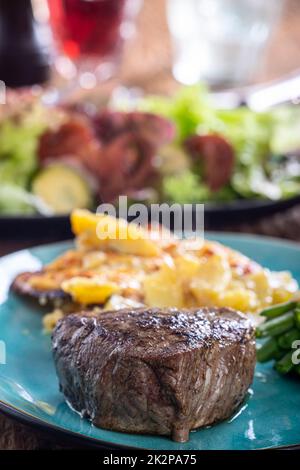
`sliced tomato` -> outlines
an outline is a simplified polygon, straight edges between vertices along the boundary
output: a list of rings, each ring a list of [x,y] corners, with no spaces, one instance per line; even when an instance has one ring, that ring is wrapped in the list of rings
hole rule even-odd
[[[185,146],[188,152],[203,165],[204,177],[205,181],[211,190],[215,192],[219,190],[227,184],[230,180],[233,172],[235,161],[235,152],[232,145],[222,136],[214,134],[200,136],[196,135],[192,136],[186,141]]]

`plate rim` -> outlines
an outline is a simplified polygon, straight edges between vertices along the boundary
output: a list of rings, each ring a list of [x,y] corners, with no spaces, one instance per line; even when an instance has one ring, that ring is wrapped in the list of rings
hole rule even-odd
[[[291,248],[295,249],[300,250],[300,241],[296,241],[288,239],[284,239],[277,237],[270,236],[258,234],[254,234],[241,232],[228,231],[204,230],[204,240],[207,236],[212,239],[217,238],[221,238],[242,239],[251,243],[255,242],[257,240],[266,244],[270,242],[277,245],[283,245],[287,248]],[[56,241],[49,243],[36,245],[23,248],[20,249],[7,254],[0,257],[0,262],[7,259],[11,256],[16,255],[25,251],[30,251],[35,250],[46,249],[54,247],[57,247],[74,243],[74,239],[70,238],[66,240]]]
[[[139,447],[127,446],[123,444],[116,444],[96,438],[91,437],[83,434],[68,430],[59,426],[52,424],[45,420],[36,417],[27,412],[16,407],[0,399],[0,411],[3,415],[7,416],[13,420],[34,428],[39,429],[46,433],[56,436],[63,436],[72,442],[83,443],[90,447],[90,448],[108,450],[130,450],[155,452],[157,450],[143,447]],[[250,449],[253,451],[286,450],[300,450],[300,441],[299,444],[286,445],[280,446],[272,446],[254,449]],[[242,451],[239,448],[232,451]],[[165,451],[167,450],[160,449],[160,451]],[[218,452],[218,449],[213,450]],[[205,450],[200,451],[198,452],[206,451]],[[174,450],[173,452],[178,452]]]
[[[42,430],[55,435],[62,435],[74,441],[83,441],[87,444],[93,447],[102,447],[107,446],[108,448],[128,450],[152,450],[141,447],[134,447],[121,444],[115,444],[108,441],[104,441],[98,438],[94,438],[83,434],[68,430],[65,428],[50,423],[46,420],[37,417],[7,402],[0,399],[0,411],[14,420],[22,423]]]
[[[8,416],[15,420],[25,424],[42,430],[50,434],[63,436],[74,442],[83,443],[94,448],[106,448],[115,450],[119,449],[124,450],[151,450],[144,447],[138,447],[121,444],[117,444],[113,443],[72,431],[48,422],[46,419],[39,418],[1,399],[0,400],[0,409],[3,414]],[[269,242],[276,245],[282,245],[288,248],[296,249],[300,251],[300,244],[299,242],[267,236],[252,234],[228,232],[204,231],[205,236],[221,238],[230,238],[234,240],[242,240],[254,243],[256,240],[266,244]],[[54,248],[74,243],[73,239],[41,245],[37,245],[29,248],[18,250],[4,256],[0,257],[0,265],[2,261],[25,251]],[[300,443],[294,444],[290,445],[265,447],[256,450],[289,449],[299,449]]]

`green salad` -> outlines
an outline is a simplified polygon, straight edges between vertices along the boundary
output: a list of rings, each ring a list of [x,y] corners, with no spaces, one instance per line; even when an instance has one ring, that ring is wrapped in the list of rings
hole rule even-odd
[[[300,107],[283,107],[260,113],[254,112],[246,107],[229,110],[217,109],[210,93],[204,85],[183,87],[173,96],[148,96],[139,100],[132,110],[132,103],[123,103],[90,113],[89,108],[84,106],[73,109],[67,106],[47,107],[39,97],[14,93],[12,101],[0,107],[0,215],[37,214],[66,214],[76,207],[92,208],[100,201],[115,202],[119,194],[127,194],[133,202],[142,199],[147,203],[154,202],[187,203],[221,203],[244,199],[280,200],[290,198],[300,194]]]
[[[39,138],[46,128],[47,120],[45,109],[36,101],[26,105],[19,109],[14,106],[14,110],[10,106],[4,116],[1,116],[0,129],[0,213],[7,215],[12,215],[21,213],[26,214],[36,213],[42,203],[30,193],[30,183],[34,175],[38,168],[37,147]]]
[[[11,101],[5,104],[0,111],[0,214],[6,216],[40,214],[44,215],[67,214],[75,207],[84,207],[89,208],[92,204],[92,192],[81,171],[69,164],[64,163],[65,152],[63,148],[64,142],[68,142],[69,136],[68,132],[62,140],[58,139],[60,128],[65,118],[65,113],[59,108],[45,106],[39,97],[21,93],[10,96]],[[62,147],[62,156],[58,158],[52,154],[53,148],[50,149],[45,162],[42,161],[40,153],[40,144],[43,136],[53,130],[48,142],[54,145],[54,151],[56,146]]]
[[[174,143],[162,152],[161,170],[163,175],[162,186],[162,198],[172,202],[186,203],[190,202],[229,201],[241,198],[278,200],[288,198],[300,194],[300,158],[296,151],[300,149],[300,108],[295,106],[275,108],[267,112],[257,113],[246,107],[242,107],[230,110],[216,109],[210,94],[204,85],[181,88],[175,96],[169,97],[150,96],[143,99],[139,106],[141,110],[159,114],[170,119],[176,126],[176,138]],[[192,159],[185,152],[181,152],[181,158],[178,158],[186,140],[193,135],[203,136],[212,135],[222,136],[232,147],[234,154],[234,166],[226,184],[216,190],[211,190],[205,179],[205,175],[200,154],[198,160]],[[223,171],[221,163],[214,171]]]

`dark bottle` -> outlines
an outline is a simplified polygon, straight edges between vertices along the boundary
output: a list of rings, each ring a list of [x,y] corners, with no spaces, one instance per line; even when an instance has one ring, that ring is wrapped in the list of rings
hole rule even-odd
[[[36,84],[41,84],[48,80],[50,72],[47,54],[41,42],[37,33],[37,26],[33,14],[31,0],[0,0],[0,79],[9,87],[19,87],[30,86]]]

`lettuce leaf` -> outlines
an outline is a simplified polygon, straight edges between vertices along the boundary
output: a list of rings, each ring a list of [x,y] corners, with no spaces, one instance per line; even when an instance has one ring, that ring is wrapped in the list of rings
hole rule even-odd
[[[196,203],[224,201],[229,201],[237,198],[237,196],[228,185],[217,192],[212,192],[204,182],[199,181],[199,176],[190,170],[186,170],[186,171],[176,176],[169,176],[164,178],[163,183],[163,193],[164,199],[171,203],[182,203],[187,204]]]
[[[33,214],[37,212],[37,209],[34,203],[34,201],[30,193],[18,186],[13,184],[1,184],[0,189],[0,213],[6,215]]]
[[[204,85],[198,85],[191,87],[183,87],[172,97],[145,97],[139,105],[142,110],[161,114],[174,122],[177,128],[177,140],[176,144],[180,146],[188,136],[196,133],[203,135],[210,133],[216,133],[222,135],[232,144],[235,151],[236,161],[235,168],[229,185],[222,191],[216,194],[210,192],[201,178],[200,165],[193,165],[193,170],[181,174],[165,177],[163,187],[164,194],[172,200],[178,202],[218,200],[222,197],[226,199],[247,198],[262,198],[275,200],[299,194],[299,183],[298,176],[293,178],[288,175],[282,174],[280,180],[275,176],[276,172],[268,172],[269,162],[273,155],[283,153],[300,147],[300,109],[296,107],[286,107],[273,109],[267,112],[259,113],[253,111],[246,107],[242,107],[230,110],[216,108],[207,89]]]
[[[39,138],[46,128],[47,124],[47,110],[40,103],[34,102],[32,106],[14,114],[5,116],[5,111],[0,124],[0,213],[10,215],[21,214],[30,214],[39,212],[42,207],[36,199],[28,192],[31,180],[38,168],[37,148]]]
[[[197,132],[198,127],[202,123],[211,123],[217,126],[217,122],[215,113],[209,92],[205,85],[201,84],[189,87],[182,87],[173,97],[149,96],[141,101],[139,107],[141,111],[156,113],[169,119],[175,123],[177,130],[177,137],[180,142],[189,136]]]
[[[31,178],[38,167],[37,153],[38,139],[46,127],[46,112],[40,104],[35,104],[33,108],[18,116],[14,116],[3,120],[0,124],[0,178],[1,184],[8,183],[16,185],[24,189],[28,187]]]

